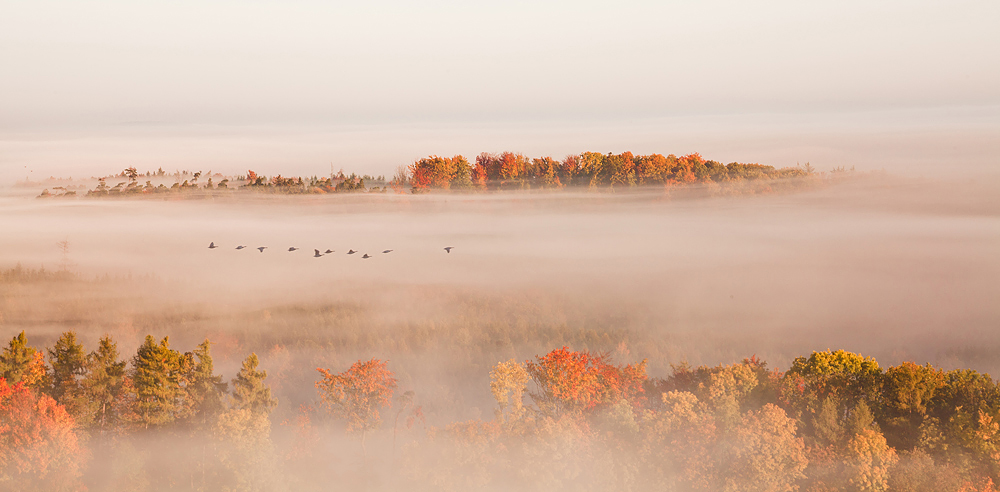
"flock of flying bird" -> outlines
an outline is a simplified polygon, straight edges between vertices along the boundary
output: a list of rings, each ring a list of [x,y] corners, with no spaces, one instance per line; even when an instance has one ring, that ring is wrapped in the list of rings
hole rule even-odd
[[[328,249],[324,252],[319,252],[321,251],[315,248],[313,258],[318,258],[328,254],[334,253],[335,251]],[[207,248],[212,249],[220,248],[212,241]],[[293,252],[302,248],[293,247],[289,247],[287,251]],[[267,246],[256,247],[259,252],[263,253]],[[451,245],[447,247],[443,248],[449,254],[453,248]],[[373,257],[365,252],[361,258],[366,259]],[[234,249],[239,250],[245,249],[246,245],[239,245]],[[359,252],[351,249],[347,253],[349,256]],[[395,251],[391,249],[388,249],[381,252],[387,254]]]

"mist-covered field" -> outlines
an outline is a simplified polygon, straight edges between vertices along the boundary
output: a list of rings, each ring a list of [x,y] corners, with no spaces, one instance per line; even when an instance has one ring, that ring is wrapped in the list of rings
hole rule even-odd
[[[843,350],[875,358],[884,368],[906,362],[1000,374],[1000,187],[997,181],[908,179],[875,175],[834,181],[800,192],[740,197],[696,197],[651,188],[620,193],[572,191],[410,195],[262,196],[169,200],[39,200],[11,193],[0,196],[0,267],[68,271],[66,277],[0,282],[0,335],[4,342],[24,331],[31,347],[52,347],[63,332],[74,331],[88,353],[105,334],[114,338],[123,359],[130,361],[148,334],[185,353],[209,338],[216,372],[229,382],[250,353],[256,353],[277,404],[270,416],[273,445],[269,479],[235,489],[328,490],[333,479],[352,489],[498,490],[530,479],[530,468],[515,482],[487,475],[464,456],[442,471],[416,458],[453,456],[425,443],[428,436],[461,422],[494,420],[497,403],[490,389],[490,373],[499,361],[529,361],[558,348],[607,354],[617,364],[646,363],[649,378],[669,378],[676,367],[729,365],[754,356],[781,371],[812,351]],[[383,409],[382,426],[369,432],[363,456],[358,438],[321,410],[316,367],[344,372],[353,362],[382,359],[398,380],[397,395],[412,390],[423,422],[401,433],[404,407]],[[115,453],[92,453],[81,474],[92,490],[202,490],[207,482],[166,483],[150,463],[160,460],[184,463],[181,437],[160,433],[131,442],[132,462]],[[538,479],[558,489],[579,488],[582,474],[564,470],[557,480]],[[304,416],[313,415],[307,441],[297,432]],[[610,480],[622,491],[647,482]],[[302,446],[311,447],[309,456],[294,454]],[[313,249],[335,251],[315,258]]]

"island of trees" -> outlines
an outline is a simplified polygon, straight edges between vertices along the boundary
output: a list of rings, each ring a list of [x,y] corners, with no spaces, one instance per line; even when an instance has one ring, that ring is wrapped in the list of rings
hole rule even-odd
[[[375,192],[420,193],[432,190],[476,191],[499,190],[532,190],[580,187],[591,189],[617,189],[648,186],[671,187],[689,185],[705,185],[726,186],[738,193],[770,192],[775,184],[814,175],[810,165],[781,168],[765,165],[734,162],[727,164],[705,159],[697,153],[682,156],[654,154],[644,155],[586,152],[559,160],[549,157],[530,158],[518,153],[504,152],[496,154],[484,152],[471,161],[461,155],[450,157],[430,156],[400,167],[392,178],[339,173],[324,177],[304,177],[264,176],[250,170],[244,175],[236,176],[188,171],[169,174],[160,169],[142,174],[132,166],[113,176],[99,178],[98,186],[85,192],[88,197],[138,196],[201,191],[225,192],[246,191],[288,194],[313,194],[359,192]],[[63,187],[54,188],[54,193],[45,188],[39,198],[76,196],[76,191]],[[107,181],[115,178],[124,180],[112,186]],[[762,183],[758,186],[741,186],[749,183]],[[173,184],[166,183],[172,177]]]

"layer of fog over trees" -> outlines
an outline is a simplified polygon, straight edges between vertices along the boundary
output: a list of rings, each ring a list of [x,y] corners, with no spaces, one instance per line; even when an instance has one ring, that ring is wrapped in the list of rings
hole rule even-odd
[[[443,428],[455,422],[492,418],[497,405],[490,391],[490,372],[498,362],[531,360],[559,347],[608,353],[619,365],[646,360],[649,377],[668,377],[675,366],[733,364],[753,355],[780,370],[813,351],[842,349],[875,358],[884,367],[907,361],[1000,374],[1000,188],[997,181],[912,179],[875,175],[786,194],[706,198],[674,197],[660,189],[613,193],[576,190],[548,193],[309,196],[243,196],[220,199],[43,201],[12,190],[0,199],[0,266],[71,271],[81,282],[28,282],[4,287],[0,307],[0,339],[4,344],[23,330],[34,348],[52,347],[61,333],[74,330],[88,352],[96,348],[101,335],[113,336],[123,359],[130,360],[147,334],[185,353],[210,338],[216,371],[229,382],[251,351],[258,355],[277,404],[270,417],[275,445],[289,441],[302,405],[318,406],[316,367],[342,372],[357,360],[382,359],[398,379],[397,394],[412,390],[428,427]],[[391,448],[393,409],[384,409],[382,429],[370,433],[366,458],[362,458],[359,441],[330,419],[316,444],[324,468],[295,470],[298,486],[326,488],[331,477],[374,490],[398,485]],[[348,248],[375,256],[368,260],[346,255]],[[176,450],[142,458],[170,460]],[[312,248],[336,252],[313,259]],[[576,487],[569,476],[555,487]],[[460,476],[468,471],[456,465],[450,472]],[[56,246],[67,240],[68,254]]]

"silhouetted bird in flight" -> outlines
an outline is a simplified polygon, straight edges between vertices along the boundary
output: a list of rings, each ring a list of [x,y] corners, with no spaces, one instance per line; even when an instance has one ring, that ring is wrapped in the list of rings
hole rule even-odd
[[[318,249],[314,249],[315,253],[314,252],[314,257],[318,258],[319,257],[323,256]]]
[[[213,243],[215,242],[211,242],[209,246],[207,247],[210,249],[214,249],[218,247]]]
[[[454,248],[452,247],[445,247],[444,249],[446,252],[450,254],[450,251]]]
[[[347,254],[350,255],[354,254],[357,252],[352,249],[350,249]]]
[[[245,248],[245,246],[244,245],[240,245],[235,248],[236,250],[240,250]]]
[[[262,253],[263,253],[263,251],[268,247],[258,247],[257,249]]]
[[[366,253],[362,256],[363,259],[367,259],[371,257]]]
[[[298,250],[300,248],[293,247],[289,247],[288,251],[291,252]]]
[[[394,250],[388,249],[390,250],[385,250],[381,253],[386,254],[391,252]]]
[[[334,252],[333,250],[327,249],[325,252],[325,254],[330,254]]]

